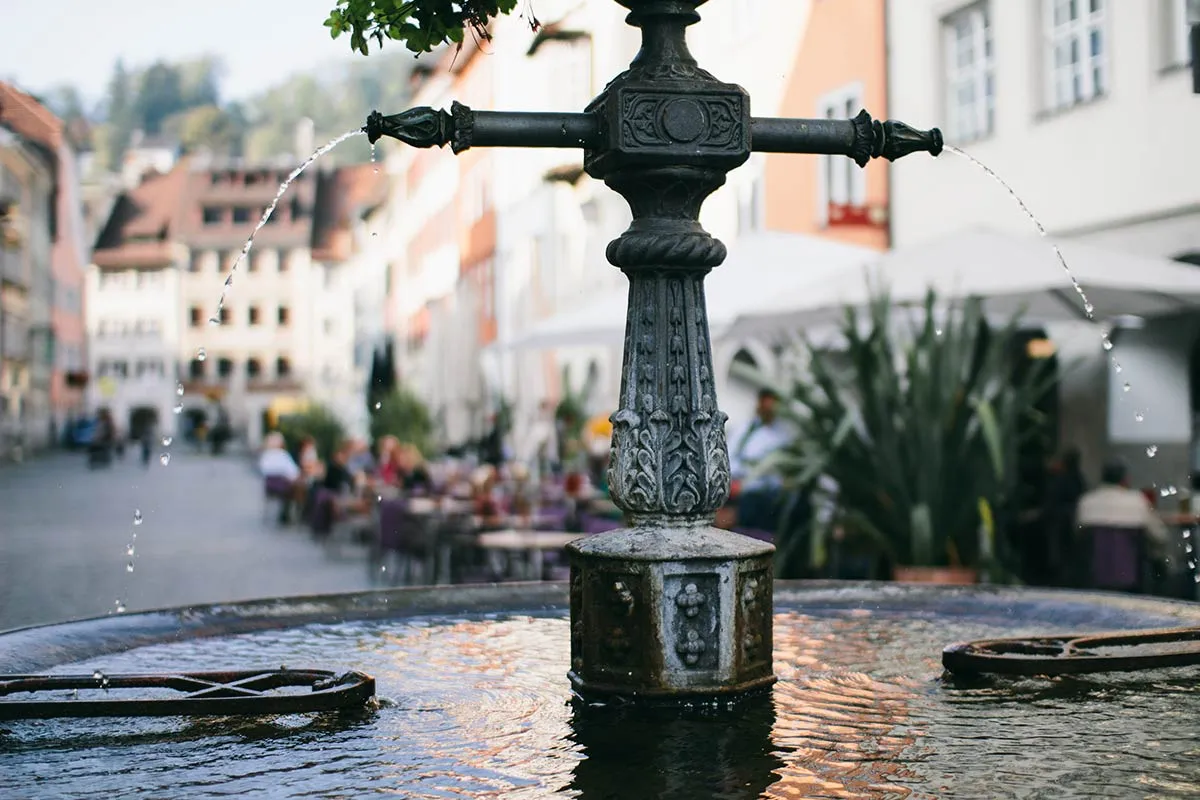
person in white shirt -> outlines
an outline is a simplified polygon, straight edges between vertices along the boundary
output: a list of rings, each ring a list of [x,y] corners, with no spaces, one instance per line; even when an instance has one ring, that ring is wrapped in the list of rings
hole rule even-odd
[[[258,469],[262,477],[282,477],[288,480],[293,481],[300,477],[301,470],[285,447],[285,441],[283,435],[277,432],[272,432],[265,438],[263,449],[259,456]]]
[[[1133,531],[1146,538],[1144,554],[1152,558],[1160,557],[1165,554],[1169,541],[1168,529],[1147,498],[1141,492],[1128,487],[1125,465],[1118,460],[1105,465],[1102,470],[1101,485],[1083,495],[1078,502],[1077,524],[1082,532],[1117,529]],[[1127,555],[1112,546],[1102,546],[1098,551],[1093,543],[1092,568],[1094,573],[1093,580],[1101,588],[1140,588],[1140,580],[1135,576],[1141,572],[1141,564],[1129,564]]]
[[[774,531],[778,526],[778,518],[782,497],[782,485],[778,476],[770,473],[755,474],[755,470],[767,456],[785,446],[790,440],[791,434],[777,416],[778,395],[769,389],[759,391],[755,417],[728,439],[731,475],[736,487],[731,499],[737,506],[736,520],[738,527]]]
[[[276,491],[271,494],[278,497],[281,501],[279,516],[279,523],[284,525],[288,522],[293,504],[301,498],[304,485],[301,479],[301,470],[285,447],[284,436],[276,431],[265,436],[263,449],[260,454],[258,462],[258,469],[264,480],[281,479],[289,483],[289,488],[283,492]]]

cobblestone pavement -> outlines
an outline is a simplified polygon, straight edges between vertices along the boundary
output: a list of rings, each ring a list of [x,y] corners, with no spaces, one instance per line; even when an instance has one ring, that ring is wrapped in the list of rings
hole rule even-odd
[[[84,454],[56,454],[14,466],[0,466],[0,629],[113,613],[119,598],[129,611],[176,605],[276,596],[364,590],[373,583],[362,548],[349,545],[327,550],[300,527],[281,528],[265,517],[258,480],[244,456],[211,457],[175,449],[167,467],[155,457],[146,469],[132,452],[106,469],[88,470]],[[136,531],[134,571],[128,573],[126,548]],[[134,527],[136,510],[141,512],[143,523]]]

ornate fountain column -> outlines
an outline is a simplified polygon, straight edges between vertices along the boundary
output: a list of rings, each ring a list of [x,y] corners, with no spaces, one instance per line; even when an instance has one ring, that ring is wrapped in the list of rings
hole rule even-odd
[[[388,117],[373,111],[364,128],[372,144],[385,135],[418,147],[450,146],[456,153],[479,146],[583,148],[585,170],[624,196],[634,213],[632,225],[607,248],[608,260],[627,275],[630,282],[620,406],[614,417],[610,488],[631,527],[568,545],[571,562],[571,682],[580,696],[611,695],[648,702],[672,702],[697,697],[731,697],[766,689],[772,682],[772,546],[712,527],[714,513],[728,498],[730,480],[724,421],[716,401],[704,291],[704,276],[725,259],[726,247],[703,230],[698,220],[702,203],[752,151],[844,155],[862,166],[878,156],[892,160],[914,152],[941,153],[940,131],[918,131],[897,121],[876,121],[864,110],[850,120],[751,118],[748,94],[739,86],[723,83],[697,66],[686,45],[686,28],[700,19],[696,9],[707,0],[616,0],[630,10],[627,22],[642,29],[642,48],[628,70],[616,77],[583,113],[475,111],[455,102],[449,112],[420,106]]]
[[[608,136],[605,148],[585,150],[585,170],[620,193],[630,204],[634,222],[607,250],[608,260],[627,275],[630,282],[619,410],[615,414],[609,481],[614,502],[626,513],[630,528],[585,539],[568,546],[571,563],[572,684],[581,695],[611,694],[668,700],[742,693],[773,684],[771,655],[772,545],[712,527],[714,512],[724,504],[731,488],[724,413],[717,408],[703,278],[726,258],[726,247],[703,230],[698,220],[702,203],[751,152],[749,97],[740,86],[722,83],[698,66],[686,48],[685,28],[699,19],[695,8],[705,0],[617,0],[632,10],[626,21],[642,29],[642,48],[629,70],[617,77],[586,110],[600,118]]]

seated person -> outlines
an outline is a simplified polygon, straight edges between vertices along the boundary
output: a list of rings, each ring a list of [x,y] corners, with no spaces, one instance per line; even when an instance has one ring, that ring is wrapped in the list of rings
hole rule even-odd
[[[405,442],[397,447],[395,454],[397,484],[406,491],[411,492],[415,490],[432,491],[433,487],[433,482],[429,472],[424,463],[423,457],[416,446]]]
[[[1101,529],[1134,530],[1143,541],[1142,554],[1151,559],[1162,558],[1166,553],[1169,542],[1169,534],[1166,526],[1143,493],[1128,486],[1125,464],[1119,461],[1113,461],[1103,466],[1100,485],[1084,494],[1079,500],[1076,519],[1081,533]],[[1139,578],[1129,575],[1139,573],[1142,565],[1111,563],[1113,558],[1124,560],[1116,549],[1109,554],[1093,552],[1093,570],[1099,568],[1112,575],[1092,575],[1093,588],[1108,588],[1144,590]]]
[[[300,468],[285,447],[285,441],[282,433],[272,432],[265,437],[263,449],[258,459],[258,470],[264,479],[275,478],[285,480],[290,486],[292,490],[282,497],[279,519],[281,524],[287,522],[293,502],[299,500],[303,485]]]
[[[322,486],[339,496],[338,508],[350,511],[366,511],[366,502],[357,495],[358,479],[348,466],[354,450],[354,442],[344,441],[336,448],[320,482]]]

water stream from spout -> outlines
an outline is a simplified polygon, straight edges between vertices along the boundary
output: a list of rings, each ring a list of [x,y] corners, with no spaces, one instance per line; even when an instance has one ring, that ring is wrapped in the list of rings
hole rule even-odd
[[[343,142],[357,135],[366,135],[363,129],[354,129],[338,136],[318,148],[294,169],[280,185],[272,200],[264,210],[260,219],[246,241],[224,280],[221,292],[214,315],[208,319],[210,325],[216,326],[221,324],[221,314],[234,281],[235,274],[252,249],[255,237],[271,218],[283,196],[298,177],[315,162]],[[125,549],[126,559],[126,573],[132,573],[135,567],[136,535],[135,530]],[[158,460],[164,468],[170,464],[171,456],[169,449],[173,442],[173,436],[165,435],[159,441],[164,449]],[[173,407],[174,414],[179,415],[183,410],[184,384],[180,381],[176,386],[176,401]],[[123,599],[119,598],[115,602],[115,613],[122,613],[127,609]],[[200,346],[195,357],[202,362],[207,359],[206,347]],[[135,527],[142,524],[142,515],[140,510],[135,510]],[[371,152],[374,161],[374,145]]]
[[[999,184],[1033,224],[1041,237],[1048,238],[1048,232],[1042,223],[1010,185],[991,168],[960,148],[945,144],[944,150],[967,160]],[[1089,299],[1084,289],[1070,268],[1058,245],[1051,240],[1050,245],[1058,261],[1082,303],[1082,307],[1088,321],[1098,325],[1093,304]],[[1123,373],[1123,367],[1112,352],[1115,347],[1108,332],[1102,329],[1101,340],[1103,349],[1107,353],[1115,374]],[[1187,565],[1195,583],[1200,583],[1200,573],[1195,560],[1188,560]],[[1158,453],[1158,445],[1150,444],[1145,450],[1147,458],[1154,459]],[[1173,485],[1160,490],[1160,496],[1165,497],[1177,494],[1179,490]],[[1134,410],[1134,422],[1143,423],[1146,417],[1142,410]],[[1122,393],[1129,393],[1132,387],[1126,380],[1122,385]],[[1184,548],[1189,555],[1194,551],[1189,541]],[[1185,528],[1183,535],[1185,539],[1190,538],[1191,532]]]
[[[310,166],[321,157],[343,142],[357,135],[366,135],[363,129],[353,129],[331,140],[317,149],[288,175],[281,184],[276,194],[264,211],[260,219],[246,241],[228,273],[225,279],[215,313],[209,320],[209,325],[219,325],[221,313],[234,280],[238,268],[248,255],[258,232],[265,226],[273,214],[280,200],[293,182],[297,178]]]

